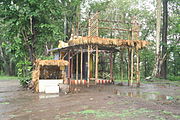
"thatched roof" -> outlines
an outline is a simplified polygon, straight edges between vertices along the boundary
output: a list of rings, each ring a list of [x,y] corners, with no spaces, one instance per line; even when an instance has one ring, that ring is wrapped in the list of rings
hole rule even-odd
[[[68,61],[64,60],[36,60],[35,64],[41,66],[47,65],[60,66],[67,66],[68,65]]]
[[[108,38],[92,37],[83,37],[79,36],[77,37],[73,37],[75,38],[71,40],[70,39],[68,43],[69,45],[70,46],[79,45],[94,44],[106,46],[110,46],[121,47],[123,46],[128,47],[137,47],[135,48],[140,49],[148,45],[149,43],[149,42],[142,40],[130,40],[114,39]]]

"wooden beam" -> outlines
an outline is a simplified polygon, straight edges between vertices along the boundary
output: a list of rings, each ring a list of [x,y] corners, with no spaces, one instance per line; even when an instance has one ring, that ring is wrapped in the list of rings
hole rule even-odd
[[[89,84],[87,84],[89,88],[90,73],[90,46],[88,44],[88,69],[87,78],[88,82],[87,83]]]
[[[134,85],[133,84],[133,75],[134,63],[133,65],[134,61],[134,53],[133,55],[134,51],[134,48],[132,48],[131,51],[131,80],[130,78],[131,82],[130,80],[130,86]]]
[[[137,61],[136,65],[137,63],[136,68],[136,77],[137,87],[140,87],[140,74],[139,65],[140,67],[139,60],[139,51],[137,49],[136,54],[136,63]]]
[[[79,63],[78,62],[79,58],[78,60],[78,53],[76,56],[76,79],[78,84],[78,65]]]
[[[124,29],[116,28],[104,27],[99,27],[99,29],[106,29],[111,30],[124,31],[131,31],[133,30]]]
[[[117,23],[130,24],[128,23],[123,21],[111,20],[103,19],[99,19],[100,23],[102,20],[102,22],[106,22]]]
[[[81,71],[81,76],[80,74],[81,83],[82,85],[83,73],[83,50],[81,46],[81,66],[80,64],[81,68],[80,67]]]
[[[97,84],[98,80],[98,61],[99,63],[98,57],[99,55],[98,54],[99,50],[98,52],[98,46],[96,46],[96,64],[95,68],[96,66],[95,71],[95,84]]]

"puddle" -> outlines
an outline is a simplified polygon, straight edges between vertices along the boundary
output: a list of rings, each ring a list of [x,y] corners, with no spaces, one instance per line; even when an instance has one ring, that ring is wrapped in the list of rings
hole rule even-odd
[[[134,92],[124,92],[116,91],[116,93],[114,94],[122,96],[137,97],[142,98],[148,100],[172,100],[175,99],[171,96],[163,95],[160,95],[157,91],[157,93],[139,92],[140,91]]]
[[[99,92],[112,92],[110,93],[115,94],[121,96],[135,97],[142,98],[148,100],[171,100],[175,99],[173,97],[169,95],[165,95],[161,94],[159,88],[161,89],[162,88],[166,88],[170,86],[164,85],[152,85],[144,86],[142,90],[142,88],[127,88],[127,86],[123,87],[118,87],[111,85],[105,86],[107,85],[103,85],[99,86],[90,86],[89,88],[75,87],[75,85],[71,91],[72,95],[74,93],[86,92],[89,93],[87,92],[94,90],[92,91]]]

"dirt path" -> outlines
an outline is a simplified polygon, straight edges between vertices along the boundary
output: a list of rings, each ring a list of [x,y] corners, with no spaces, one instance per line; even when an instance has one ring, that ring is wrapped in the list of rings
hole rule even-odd
[[[93,119],[102,120],[107,120],[111,119],[116,120],[129,120],[133,119],[138,120],[176,120],[180,119],[180,87],[174,85],[166,84],[144,84],[139,88],[132,88],[125,86],[120,86],[112,85],[108,86],[90,87],[90,89],[86,88],[78,88],[81,92],[76,92],[67,95],[59,94],[42,94],[32,93],[31,91],[25,90],[19,86],[18,81],[14,80],[0,80],[0,120],[56,120],[95,120]]]

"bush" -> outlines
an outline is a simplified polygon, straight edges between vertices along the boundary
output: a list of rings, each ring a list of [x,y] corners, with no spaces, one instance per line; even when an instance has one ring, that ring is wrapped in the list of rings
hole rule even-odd
[[[17,64],[18,71],[18,75],[20,82],[21,85],[25,87],[26,85],[27,87],[27,85],[31,80],[32,66],[30,61],[24,60],[26,61],[19,61]]]
[[[168,76],[168,80],[173,81],[180,81],[180,76],[176,76],[170,75]]]

